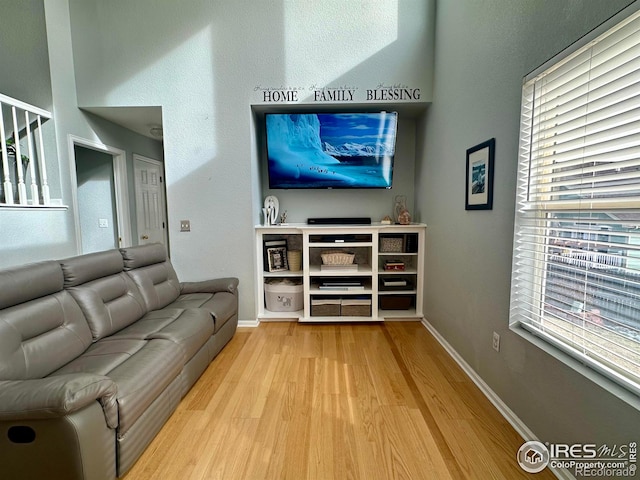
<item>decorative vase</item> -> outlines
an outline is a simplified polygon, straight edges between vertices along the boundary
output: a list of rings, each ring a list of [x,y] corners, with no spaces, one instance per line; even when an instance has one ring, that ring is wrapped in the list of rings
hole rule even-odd
[[[398,219],[398,223],[402,225],[409,225],[411,222],[411,216],[409,212],[405,208],[399,215]]]
[[[402,195],[398,195],[395,197],[394,214],[394,218],[395,222],[399,224],[406,225],[411,223],[411,216],[407,208],[406,203],[406,196]]]
[[[264,222],[265,226],[277,225],[277,223],[279,208],[279,203],[277,197],[273,196],[266,196],[264,203],[264,208],[262,209],[264,217]]]
[[[287,250],[287,258],[290,271],[297,271],[301,270],[301,250]]]

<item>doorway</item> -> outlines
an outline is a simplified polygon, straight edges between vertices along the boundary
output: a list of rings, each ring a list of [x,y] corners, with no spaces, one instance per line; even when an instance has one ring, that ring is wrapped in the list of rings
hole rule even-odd
[[[77,251],[83,254],[131,245],[131,233],[126,166],[126,153],[122,150],[76,137],[69,136],[69,148],[72,158],[72,173],[74,180],[73,201],[76,213],[75,220],[76,225]]]
[[[116,223],[117,215],[115,204],[115,187],[112,156],[106,153],[89,149],[79,146],[75,146],[78,210],[82,247],[82,254],[111,249],[119,247],[119,236]]]

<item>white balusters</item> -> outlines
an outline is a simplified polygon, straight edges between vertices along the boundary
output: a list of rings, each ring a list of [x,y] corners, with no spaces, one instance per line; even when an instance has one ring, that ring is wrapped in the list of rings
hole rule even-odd
[[[5,205],[34,206],[51,204],[47,175],[42,127],[43,119],[50,119],[52,114],[39,108],[0,94],[0,152],[2,156],[2,177],[0,181],[3,187],[0,193],[0,206]],[[11,131],[7,132],[5,126],[4,109],[11,107]],[[20,112],[24,112],[24,124],[19,123]],[[22,156],[25,149],[27,155]],[[26,188],[29,181],[29,189]]]
[[[40,203],[39,194],[39,190],[37,182],[36,172],[35,165],[36,161],[30,161],[28,167],[30,171],[31,181],[30,187],[31,195],[31,200],[33,205],[37,205]],[[28,150],[28,159],[35,159],[34,153],[35,153],[33,146],[33,141],[30,122],[29,111],[24,111],[25,116],[26,134]]]
[[[50,196],[47,173],[45,157],[45,152],[42,131],[41,119],[41,115],[37,114],[37,123],[39,135],[38,134],[40,147],[39,158],[40,170],[43,199],[43,203],[47,205],[51,203]]]
[[[14,142],[17,174],[18,190],[18,203],[22,205],[28,204],[27,199],[26,188],[24,181],[24,173],[22,156],[20,140],[15,133],[21,131],[17,119],[17,111],[15,106],[12,106],[12,113],[14,137]]]
[[[4,125],[4,117],[2,109],[2,104],[0,101],[0,138],[2,159],[3,175],[2,181],[3,183],[3,196],[6,198],[0,198],[0,202],[3,202],[7,204],[13,204],[13,188],[10,175],[9,162],[6,140],[7,140]]]

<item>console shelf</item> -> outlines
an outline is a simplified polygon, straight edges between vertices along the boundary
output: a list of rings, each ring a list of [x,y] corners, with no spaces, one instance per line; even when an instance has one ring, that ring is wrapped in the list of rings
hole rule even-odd
[[[366,264],[357,264],[357,270],[351,271],[327,270],[322,270],[320,265],[309,265],[309,274],[313,276],[328,276],[333,277],[338,276],[342,277],[347,276],[354,276],[371,275],[372,269],[370,265]]]
[[[256,294],[257,317],[259,321],[280,320],[296,320],[302,322],[356,322],[379,321],[394,319],[423,319],[423,273],[426,224],[398,225],[324,225],[290,224],[285,225],[255,227],[256,235],[256,265],[257,269]],[[295,295],[301,296],[302,308],[294,311],[271,311],[266,308],[265,281],[274,282],[280,280],[288,285],[298,284]],[[278,268],[271,272],[266,257],[265,243],[273,246],[274,242],[292,250],[300,250],[302,255],[301,270],[294,271]],[[354,254],[354,265],[350,267],[322,267],[322,254],[333,252]]]

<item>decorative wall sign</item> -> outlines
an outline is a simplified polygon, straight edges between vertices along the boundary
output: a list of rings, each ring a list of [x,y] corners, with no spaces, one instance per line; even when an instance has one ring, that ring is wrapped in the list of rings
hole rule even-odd
[[[407,101],[419,101],[421,97],[421,89],[401,83],[387,84],[380,82],[373,88],[362,89],[353,85],[321,86],[314,84],[307,88],[296,86],[270,86],[256,85],[253,90],[259,93],[261,103],[280,104],[294,104],[302,102],[319,103],[349,103],[353,102],[364,103],[368,102]]]
[[[366,101],[388,101],[411,100],[415,101],[420,100],[421,93],[419,88],[410,88],[409,86],[402,84],[387,85],[380,83],[373,89],[366,89]]]
[[[492,209],[493,197],[493,188],[495,145],[495,137],[467,150],[466,155],[466,177],[465,210],[488,210]]]
[[[283,86],[275,87],[265,87],[258,84],[253,90],[262,94],[262,101],[265,103],[295,103],[301,100],[299,92],[305,89],[302,87]]]
[[[336,87],[317,87],[316,85],[312,85],[310,89],[313,95],[312,100],[315,102],[353,102],[355,97],[353,96],[357,93],[358,87],[349,86],[345,85]]]

